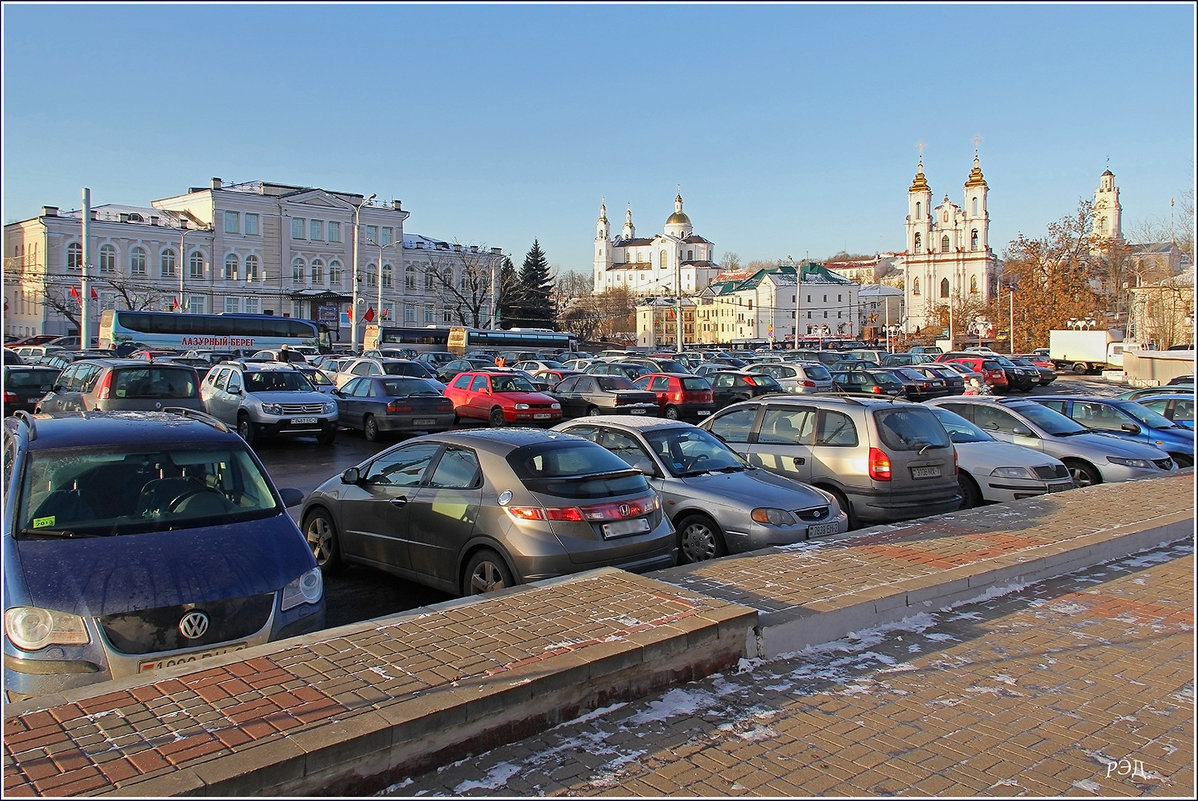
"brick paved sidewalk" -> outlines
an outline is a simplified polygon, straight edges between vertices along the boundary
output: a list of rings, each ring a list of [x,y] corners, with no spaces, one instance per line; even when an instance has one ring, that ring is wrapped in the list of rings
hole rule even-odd
[[[638,702],[615,705],[537,736],[494,750],[389,788],[391,796],[773,796],[1121,796],[1193,797],[1194,790],[1194,559],[1192,543],[1184,543],[1038,583],[1019,592],[945,612],[923,613],[885,629],[875,629],[768,662],[746,661],[741,667]]]

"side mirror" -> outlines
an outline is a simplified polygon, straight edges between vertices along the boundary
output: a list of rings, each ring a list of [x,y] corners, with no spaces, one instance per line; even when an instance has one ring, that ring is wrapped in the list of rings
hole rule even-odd
[[[1015,425],[1012,429],[1013,434],[1021,436],[1034,436],[1033,432],[1028,428],[1022,425]],[[995,430],[997,430],[997,426],[994,426]]]
[[[359,469],[356,467],[352,467],[346,469],[341,476],[341,482],[344,484],[351,484],[355,485],[361,483],[361,475]]]
[[[631,466],[643,474],[649,477],[655,477],[657,473],[655,467],[651,461],[643,458],[634,461]]]
[[[1138,424],[1132,423],[1124,423],[1120,425],[1120,429],[1133,435],[1139,435],[1142,430]]]
[[[304,499],[304,495],[302,491],[296,488],[287,487],[285,488],[280,488],[279,492],[285,507],[289,508],[295,506],[300,505]]]

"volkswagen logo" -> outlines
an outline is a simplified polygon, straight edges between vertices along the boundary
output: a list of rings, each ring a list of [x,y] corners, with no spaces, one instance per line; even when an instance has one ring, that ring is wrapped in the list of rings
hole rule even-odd
[[[185,615],[180,621],[178,628],[182,636],[187,639],[192,640],[200,638],[206,633],[209,627],[209,618],[203,611],[193,610]]]

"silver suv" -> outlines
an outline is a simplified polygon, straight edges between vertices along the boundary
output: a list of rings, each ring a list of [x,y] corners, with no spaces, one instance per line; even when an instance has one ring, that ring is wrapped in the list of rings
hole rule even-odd
[[[771,396],[731,404],[700,424],[755,464],[830,492],[849,515],[849,528],[907,520],[957,510],[960,505],[956,452],[948,433],[928,408],[905,400],[841,396]]]
[[[236,428],[246,442],[252,444],[260,436],[316,436],[318,444],[324,445],[333,443],[338,429],[338,406],[334,398],[315,389],[306,376],[293,364],[278,362],[225,362],[214,367],[209,371],[200,389],[200,395],[209,414]]]

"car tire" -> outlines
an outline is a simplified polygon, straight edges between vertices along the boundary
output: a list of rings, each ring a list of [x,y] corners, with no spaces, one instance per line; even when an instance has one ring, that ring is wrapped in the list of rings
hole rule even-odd
[[[378,425],[374,415],[366,415],[363,422],[363,434],[365,439],[370,442],[378,441],[379,435]]]
[[[490,411],[489,418],[489,423],[491,427],[502,427],[506,425],[506,419],[502,408],[496,407]]]
[[[970,509],[980,507],[984,500],[978,485],[971,475],[963,471],[959,471],[959,484],[963,500],[960,509]]]
[[[679,538],[680,554],[682,563],[693,563],[713,559],[726,554],[726,548],[722,531],[709,517],[697,514],[691,514],[680,519],[676,526]]]
[[[592,417],[599,416],[603,414],[602,410],[595,406],[590,406],[587,410],[587,415]]]
[[[470,559],[464,572],[461,589],[462,597],[485,593],[512,586],[517,583],[506,563],[500,555],[491,549],[482,549],[475,553]]]
[[[1085,462],[1075,459],[1063,460],[1077,488],[1097,485],[1102,483],[1102,479],[1101,475],[1096,468]]]
[[[322,446],[332,444],[335,440],[337,433],[337,428],[335,425],[331,425],[320,432],[316,438],[318,444]]]
[[[315,509],[304,518],[303,532],[318,566],[325,575],[332,575],[341,569],[342,563],[339,539],[336,526],[328,512],[322,509]]]
[[[847,530],[853,530],[860,527],[860,523],[849,502],[846,495],[840,490],[834,487],[822,485],[817,486],[832,495],[836,500],[841,510],[846,514],[847,520]]]
[[[248,445],[253,445],[256,439],[256,428],[248,414],[244,413],[239,415],[237,425],[237,432]]]
[[[673,406],[667,406],[663,416],[667,419],[672,420],[676,420],[681,419],[677,408]]]

